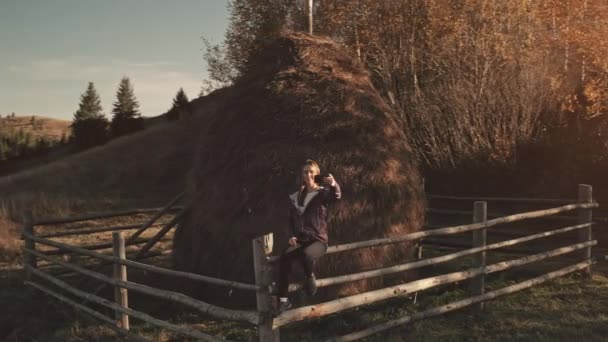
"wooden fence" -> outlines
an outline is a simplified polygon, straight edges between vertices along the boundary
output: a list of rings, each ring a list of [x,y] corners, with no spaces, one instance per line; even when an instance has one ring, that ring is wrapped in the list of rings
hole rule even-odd
[[[168,212],[174,201],[161,210],[126,240],[123,235],[125,227],[104,230],[96,229],[79,230],[84,234],[94,231],[113,231],[113,256],[87,248],[72,246],[52,240],[51,237],[65,236],[63,232],[44,235],[35,234],[34,228],[37,224],[60,223],[61,220],[32,222],[31,217],[26,217],[23,235],[25,239],[24,260],[27,284],[108,323],[118,332],[128,334],[130,316],[156,326],[205,341],[219,341],[223,339],[157,319],[128,307],[128,291],[133,291],[168,300],[197,309],[203,314],[219,319],[249,323],[257,326],[260,341],[280,341],[280,328],[288,324],[312,318],[317,318],[389,299],[408,295],[443,285],[469,280],[471,297],[406,316],[342,336],[333,337],[328,341],[352,341],[418,320],[439,315],[473,305],[474,312],[483,312],[483,302],[507,295],[577,271],[590,274],[593,261],[590,249],[598,243],[592,239],[592,209],[599,206],[593,201],[591,185],[579,185],[578,200],[574,201],[552,200],[548,203],[564,204],[553,208],[510,215],[488,220],[486,201],[475,201],[472,213],[473,219],[471,224],[445,227],[402,235],[331,246],[327,249],[328,254],[399,243],[416,242],[426,238],[473,232],[472,245],[466,249],[426,259],[366,271],[315,280],[318,287],[324,287],[412,270],[448,262],[467,256],[474,256],[474,265],[471,269],[434,276],[312,305],[292,309],[275,315],[273,309],[277,298],[270,295],[272,284],[271,275],[280,257],[271,255],[273,248],[273,234],[268,234],[252,240],[255,284],[249,284],[167,269],[127,259],[125,253],[125,246],[132,243],[164,213]],[[256,310],[233,310],[212,305],[174,291],[162,290],[129,281],[127,277],[127,267],[222,286],[255,292],[257,305]],[[579,253],[574,264],[510,286],[487,292],[484,287],[486,275],[574,252]],[[487,243],[488,228],[525,220],[550,217],[573,211],[578,212],[578,223],[491,244]],[[576,243],[488,265],[486,261],[487,252],[573,231],[579,231]],[[113,301],[77,289],[36,267],[37,259],[41,259],[113,286],[116,290]],[[36,251],[36,243],[53,247],[60,251],[79,254],[100,260],[101,264],[114,264],[113,273],[108,276],[51,256],[56,253]],[[74,296],[109,308],[116,313],[113,320],[50,289],[41,280],[51,283]],[[154,244],[161,239],[181,217],[180,212],[152,238],[146,241],[144,247],[135,255],[135,259],[145,257]],[[289,284],[290,291],[299,290],[301,285]],[[541,201],[538,199],[507,199],[511,201]]]

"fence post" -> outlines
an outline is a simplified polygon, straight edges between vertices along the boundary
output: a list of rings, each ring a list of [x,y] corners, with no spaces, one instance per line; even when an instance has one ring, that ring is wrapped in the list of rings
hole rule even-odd
[[[313,0],[308,0],[308,28],[309,34],[313,34]]]
[[[592,186],[584,184],[579,184],[578,189],[578,204],[593,203],[592,194]],[[592,222],[592,209],[578,209],[578,223],[583,224]],[[590,226],[579,231],[579,242],[586,242],[592,240],[592,227]],[[591,257],[591,246],[583,250],[582,255],[582,260],[589,260]],[[583,274],[591,277],[591,265],[583,270]]]
[[[33,223],[32,213],[31,209],[26,209],[23,215],[23,232],[30,235],[35,235]],[[37,259],[35,255],[23,251],[24,264],[33,268],[37,268]],[[27,236],[24,235],[24,247],[28,249],[35,250],[36,243]],[[25,280],[31,280],[31,272],[26,269],[25,272]]]
[[[487,202],[483,201],[476,201],[474,204],[473,223],[487,222]],[[471,280],[470,286],[470,290],[473,296],[483,295],[485,291],[485,275],[481,274]],[[473,231],[473,248],[486,246],[486,228],[484,228],[479,230]],[[478,253],[474,256],[473,267],[486,267],[486,251]],[[484,309],[484,302],[477,303],[473,307],[475,313],[481,313]]]
[[[269,286],[271,283],[271,266],[266,257],[272,252],[273,242],[273,234],[271,233],[257,238],[252,241],[253,247],[253,259],[256,285],[261,286],[260,290],[256,291],[256,295],[257,311],[263,316],[263,321],[258,326],[259,342],[277,342],[280,340],[279,329],[273,329],[272,304],[272,298],[269,293]]]
[[[124,232],[112,232],[113,244],[113,253],[114,257],[122,260],[126,259]],[[115,286],[114,291],[115,302],[122,307],[128,308],[128,292],[126,288]],[[127,281],[127,270],[125,265],[121,265],[117,260],[114,264],[113,273],[113,277],[118,280]],[[125,313],[119,311],[115,311],[115,315],[117,326],[129,331],[129,316]]]

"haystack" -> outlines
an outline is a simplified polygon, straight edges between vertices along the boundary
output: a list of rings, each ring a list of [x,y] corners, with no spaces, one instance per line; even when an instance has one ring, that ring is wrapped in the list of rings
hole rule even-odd
[[[410,147],[391,110],[377,92],[364,68],[336,43],[327,38],[292,32],[267,43],[261,54],[252,60],[247,73],[233,86],[215,97],[213,105],[205,104],[196,109],[205,119],[199,128],[200,138],[187,194],[189,199],[187,214],[177,230],[174,240],[174,260],[177,268],[216,277],[253,283],[252,239],[270,232],[274,233],[275,254],[286,245],[288,194],[296,190],[299,167],[305,159],[312,158],[319,162],[323,172],[331,172],[342,187],[343,199],[330,208],[329,237],[331,245],[396,235],[419,230],[424,218],[424,196],[419,172]],[[349,273],[380,266],[402,263],[412,257],[411,245],[402,244],[328,255],[318,265],[318,278]],[[383,285],[380,278],[320,290],[318,298],[354,293]],[[225,303],[227,290],[216,292],[209,287],[197,293],[208,293],[207,299]]]

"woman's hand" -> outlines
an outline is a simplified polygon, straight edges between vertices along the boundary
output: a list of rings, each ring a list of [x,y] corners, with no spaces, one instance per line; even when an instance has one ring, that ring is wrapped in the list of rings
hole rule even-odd
[[[331,186],[335,186],[336,182],[334,178],[331,174],[328,174],[328,176],[323,178],[324,183]]]
[[[290,246],[294,246],[294,248],[297,244],[297,238],[295,237],[291,237],[290,239],[289,237],[288,243]]]

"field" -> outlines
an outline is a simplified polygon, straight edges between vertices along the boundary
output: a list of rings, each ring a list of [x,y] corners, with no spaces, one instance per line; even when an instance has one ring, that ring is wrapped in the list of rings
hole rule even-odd
[[[445,340],[450,341],[543,341],[570,340],[601,341],[608,332],[608,268],[605,261],[600,261],[594,268],[594,276],[590,279],[576,274],[487,303],[484,315],[476,316],[466,309],[446,315],[417,322],[365,339],[369,341]],[[113,331],[87,316],[33,289],[23,287],[23,273],[18,259],[7,259],[2,264],[2,290],[0,304],[3,308],[0,319],[0,337],[7,341],[113,341],[120,339]],[[352,310],[323,319],[293,324],[281,330],[282,341],[317,341],[358,330],[388,320],[467,297],[466,283],[458,284],[420,293],[413,296]],[[255,340],[255,327],[211,320],[187,309],[130,293],[131,306],[172,322],[237,341]],[[487,289],[499,288],[573,262],[574,258],[562,258],[530,266],[489,278]],[[97,221],[40,229],[38,233],[95,226],[125,225],[145,221],[145,214],[119,219]],[[132,319],[132,330],[156,341],[180,341],[184,339]],[[111,241],[110,232],[81,236],[60,238],[63,243],[82,245]],[[463,257],[459,262],[420,271],[420,277],[466,268],[472,260]],[[128,276],[138,282],[157,284],[171,288],[171,284],[148,275],[130,272]],[[67,282],[95,290],[98,284],[67,276]],[[424,248],[424,258],[447,253],[448,248]],[[514,258],[512,254],[488,254],[488,263]],[[154,264],[169,266],[170,259],[164,256],[150,259]],[[155,249],[164,250],[171,248],[170,235]],[[159,227],[155,227],[145,235],[150,237]],[[111,297],[110,289],[104,289],[101,293]],[[85,264],[86,259],[72,261]]]

